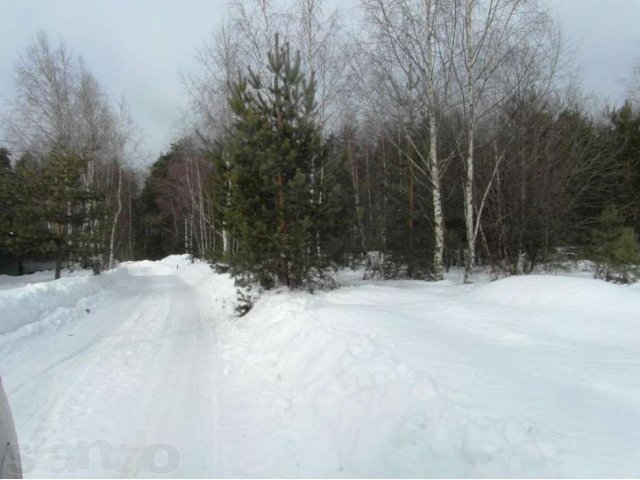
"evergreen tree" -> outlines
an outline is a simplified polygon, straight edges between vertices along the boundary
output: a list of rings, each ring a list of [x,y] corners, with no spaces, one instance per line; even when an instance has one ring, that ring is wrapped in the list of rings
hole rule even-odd
[[[90,189],[81,187],[81,175],[84,170],[84,161],[78,156],[57,151],[53,151],[42,169],[39,185],[40,193],[36,198],[36,205],[48,227],[53,245],[53,252],[56,264],[55,279],[59,278],[63,261],[78,261],[86,268],[92,268],[96,274],[101,270],[100,258],[101,248],[99,241],[100,234],[98,222],[104,217],[103,206],[100,195]]]
[[[107,228],[107,223],[101,221],[105,216],[102,195],[81,185],[81,177],[85,163],[80,157],[56,151],[41,162],[27,153],[16,162],[15,169],[0,167],[0,249],[18,261],[19,270],[22,274],[22,262],[27,259],[56,259],[55,277],[59,278],[63,261],[76,261],[97,273],[101,268],[101,228]]]
[[[11,168],[11,158],[10,160],[11,155],[8,149],[7,149],[3,147],[1,148],[0,149],[0,169],[6,170],[10,170]]]
[[[169,166],[171,159],[171,154],[163,154],[152,166],[150,174],[146,179],[142,190],[136,201],[136,218],[139,225],[140,236],[137,240],[137,257],[142,258],[156,260],[175,253],[183,253],[176,229],[172,225],[172,221],[167,212],[163,212],[159,205],[162,194],[163,186],[167,181]]]
[[[630,102],[626,102],[621,108],[610,113],[610,117],[613,128],[612,135],[612,140],[616,150],[615,159],[617,174],[614,178],[614,183],[610,190],[614,197],[612,201],[620,206],[620,213],[629,223],[635,229],[636,233],[640,233],[640,114],[634,110]]]
[[[4,253],[17,261],[19,274],[23,273],[23,262],[28,258],[40,259],[45,258],[52,254],[53,250],[52,238],[43,215],[40,200],[44,192],[42,186],[41,170],[32,156],[25,154],[17,161],[14,170],[10,166],[0,169],[0,203],[2,210],[0,218],[0,247]]]
[[[329,265],[336,266],[345,266],[350,264],[355,252],[352,242],[351,230],[356,218],[355,206],[353,202],[353,188],[349,178],[350,177],[346,162],[334,136],[330,136],[326,142],[322,142],[323,154],[316,157],[315,170],[312,179],[313,194],[312,211],[314,212],[313,225],[314,252],[319,258],[320,267]]]
[[[15,174],[11,167],[10,154],[8,149],[0,148],[0,262],[5,263],[7,257],[11,254],[8,250],[8,244],[12,234],[12,227],[15,205],[14,206],[16,190]]]
[[[640,246],[632,228],[625,226],[617,208],[607,207],[599,217],[598,225],[593,232],[589,255],[596,265],[596,276],[608,280],[618,280],[627,284],[630,280],[630,270],[640,262]]]
[[[172,144],[168,152],[161,155],[154,164],[135,203],[137,229],[140,233],[136,241],[137,258],[160,259],[172,254],[188,253],[202,258],[211,256],[215,242],[208,242],[213,235],[213,224],[220,221],[210,210],[211,202],[211,163],[200,156],[201,152],[193,146],[187,137]],[[203,215],[207,217],[206,222],[199,221]],[[203,241],[205,235],[207,242]]]
[[[311,287],[319,280],[323,282],[325,269],[331,265],[338,255],[335,249],[323,250],[323,246],[331,245],[341,221],[346,218],[342,188],[333,173],[341,167],[329,163],[327,149],[315,120],[315,77],[305,79],[301,71],[299,53],[292,57],[288,45],[282,46],[276,34],[273,50],[268,55],[269,83],[249,70],[248,76],[242,77],[232,86],[233,92],[230,105],[235,117],[234,129],[229,141],[229,169],[231,192],[229,204],[225,209],[225,218],[236,246],[228,257],[232,272],[237,276],[257,281],[266,289],[281,285],[294,288]]]

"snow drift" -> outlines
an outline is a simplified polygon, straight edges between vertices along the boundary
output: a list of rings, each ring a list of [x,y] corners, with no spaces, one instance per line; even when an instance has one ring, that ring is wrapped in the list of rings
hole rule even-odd
[[[62,321],[70,315],[72,311],[82,310],[97,302],[104,291],[102,281],[96,277],[84,276],[77,276],[53,281],[29,284],[0,291],[0,334],[5,334],[22,327],[30,325],[34,326],[40,320],[47,316],[54,322],[53,316],[58,321]]]
[[[639,291],[590,279],[541,276],[508,279],[486,285],[458,286],[448,282],[377,282],[314,295],[287,292],[265,295],[245,318],[228,323],[223,333],[228,388],[249,417],[230,419],[231,451],[252,451],[249,462],[243,453],[231,457],[233,475],[360,477],[364,476],[435,477],[574,476],[635,475],[638,463],[633,459],[640,442],[637,430],[629,426],[640,420],[640,321],[631,313],[640,311]],[[238,427],[238,421],[250,424],[250,435]]]

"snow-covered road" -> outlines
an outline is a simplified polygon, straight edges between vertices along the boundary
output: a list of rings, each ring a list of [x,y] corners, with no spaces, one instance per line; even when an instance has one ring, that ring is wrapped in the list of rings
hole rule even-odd
[[[353,273],[342,289],[315,293],[277,291],[264,294],[249,313],[241,319],[232,317],[236,291],[230,277],[212,272],[208,265],[178,255],[159,262],[130,262],[96,277],[78,274],[53,282],[26,278],[0,290],[0,373],[13,409],[27,476],[58,477],[551,477],[638,477],[640,468],[640,285],[620,286],[594,280],[581,271],[572,276],[533,275],[463,286],[452,279],[441,282],[395,281],[366,282]]]
[[[13,405],[27,474],[33,476],[86,475],[90,463],[92,475],[118,476],[170,474],[174,476],[207,476],[216,471],[217,428],[215,383],[218,349],[211,322],[205,321],[197,291],[178,277],[159,269],[139,267],[120,274],[94,308],[87,307],[84,316],[45,335],[30,335],[4,346],[2,365],[3,380]]]

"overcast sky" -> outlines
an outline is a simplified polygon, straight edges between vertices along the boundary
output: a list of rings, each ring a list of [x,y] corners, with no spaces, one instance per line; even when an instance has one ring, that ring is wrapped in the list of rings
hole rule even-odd
[[[124,95],[130,104],[134,118],[143,131],[150,160],[164,150],[180,131],[181,114],[188,100],[179,82],[179,74],[194,68],[194,50],[219,22],[225,11],[226,0],[0,0],[0,99],[11,98],[14,83],[13,66],[37,31],[45,30],[53,41],[63,39],[75,53],[83,56],[89,68],[113,97]],[[628,78],[634,63],[640,56],[640,0],[549,0],[551,8],[561,23],[565,38],[578,50],[574,61],[581,70],[585,89],[615,102],[623,101],[625,87],[623,79]],[[355,0],[343,0],[341,4],[347,6],[355,4]]]

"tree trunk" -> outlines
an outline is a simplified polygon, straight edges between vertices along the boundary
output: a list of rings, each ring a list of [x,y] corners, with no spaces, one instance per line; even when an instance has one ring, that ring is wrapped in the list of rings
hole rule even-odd
[[[475,232],[473,198],[474,168],[475,100],[473,62],[474,53],[472,51],[472,16],[473,0],[467,0],[466,4],[465,21],[465,57],[467,88],[467,98],[468,106],[466,124],[467,122],[467,149],[465,163],[465,172],[466,174],[464,192],[464,211],[467,242],[467,249],[465,261],[464,280],[465,284],[469,282],[475,263]]]
[[[223,216],[222,226],[222,230],[223,252],[225,255],[231,253],[231,240],[227,224],[227,219]],[[225,166],[227,171],[226,180],[225,205],[225,211],[228,211],[231,203],[231,180],[229,172],[231,168],[230,162],[227,157],[225,160]],[[224,152],[225,158],[228,154],[225,148]]]
[[[387,172],[386,157],[385,140],[383,132],[381,135],[381,145],[382,167],[383,186],[382,197],[382,208],[381,231],[381,241],[383,256],[387,249],[387,236],[386,232],[387,224],[386,218],[387,206],[387,193],[388,189]]]
[[[122,170],[120,166],[118,166],[118,178],[117,201],[117,209],[113,221],[110,236],[109,256],[109,260],[108,265],[110,269],[114,268],[114,258],[115,236],[117,225],[122,209],[121,191],[122,183]]]
[[[435,281],[443,280],[444,228],[444,223],[441,198],[440,171],[437,155],[437,126],[435,116],[433,110],[429,117],[430,125],[430,174],[432,181],[432,196],[434,215],[434,230],[435,236],[434,259],[434,264],[433,266]]]
[[[188,242],[188,221],[186,216],[185,215],[184,222],[184,249],[185,253],[189,253]]]
[[[350,135],[347,144],[348,154],[351,166],[352,182],[357,220],[357,226],[356,224],[357,231],[356,235],[359,235],[363,254],[364,253],[368,253],[365,244],[364,228],[361,215],[360,195],[359,186],[359,175],[357,161],[352,149],[352,140]]]
[[[468,133],[469,136],[467,148],[466,169],[466,173],[464,195],[464,208],[465,222],[467,241],[467,249],[465,261],[465,266],[464,279],[465,283],[469,282],[475,263],[475,235],[474,220],[473,197],[474,154],[474,151],[473,126],[470,126]]]
[[[429,18],[426,20],[430,23],[429,36],[429,43],[427,51],[429,67],[428,92],[430,105],[429,114],[429,127],[430,141],[429,164],[429,174],[431,178],[432,192],[432,197],[434,216],[434,233],[435,239],[433,265],[434,277],[436,281],[443,280],[444,228],[444,223],[441,196],[440,167],[437,152],[437,139],[438,131],[436,113],[435,64],[434,66],[435,50],[435,17],[436,13],[435,8],[435,1],[431,1],[429,5]]]
[[[57,223],[54,225],[55,235],[56,233],[55,242],[56,247],[55,268],[55,274],[54,279],[58,280],[61,276],[62,262],[62,251],[63,239],[64,225]]]
[[[408,216],[408,226],[409,230],[412,230],[414,226],[414,189],[413,174],[411,164],[409,164],[409,171],[408,194],[408,209],[409,207]]]
[[[284,182],[283,175],[279,174],[276,180],[278,186],[278,190],[276,202],[277,202],[277,207],[280,214],[279,229],[281,234],[284,235],[286,232],[286,220],[284,217],[284,208],[285,204],[284,193]]]
[[[59,252],[56,257],[55,266],[55,274],[54,279],[57,280],[61,278],[61,272],[62,264]]]

